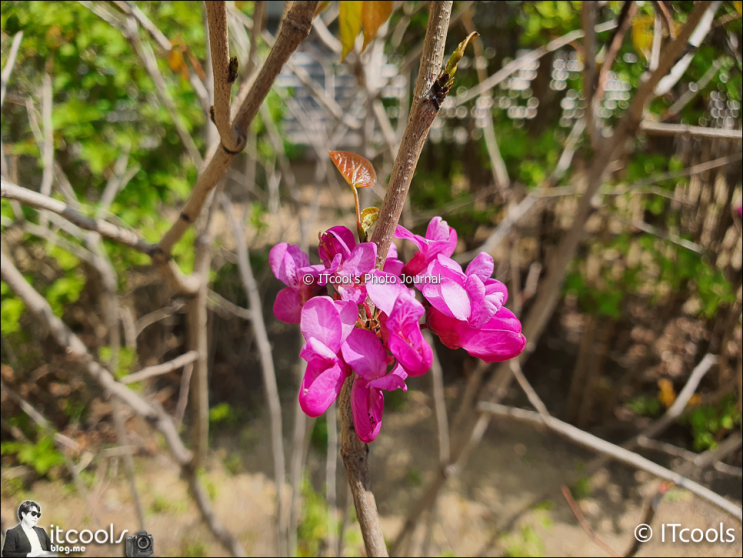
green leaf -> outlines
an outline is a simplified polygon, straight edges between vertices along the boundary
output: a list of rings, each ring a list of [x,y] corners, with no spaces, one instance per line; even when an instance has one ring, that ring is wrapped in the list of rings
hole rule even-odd
[[[339,22],[342,51],[341,61],[344,61],[349,52],[353,49],[355,40],[361,30],[362,22],[362,14],[363,2],[359,1],[354,1],[340,0]]]
[[[369,207],[364,209],[361,213],[361,223],[363,231],[368,234],[369,229],[375,224],[378,218],[379,214],[379,208],[375,207]]]
[[[479,36],[478,32],[474,31],[467,36],[457,47],[450,57],[446,65],[444,73],[448,74],[451,81],[457,70],[457,66],[464,54],[465,49],[474,38]]]

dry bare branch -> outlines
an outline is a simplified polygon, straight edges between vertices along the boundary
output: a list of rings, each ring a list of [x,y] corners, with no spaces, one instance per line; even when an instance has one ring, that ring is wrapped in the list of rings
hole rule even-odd
[[[46,300],[31,287],[6,255],[2,254],[0,270],[2,278],[10,288],[24,303],[25,307],[43,323],[59,345],[64,349],[69,357],[81,362],[90,376],[106,391],[117,397],[126,404],[137,414],[149,421],[164,437],[190,488],[204,521],[215,536],[234,556],[246,556],[245,551],[240,544],[224,527],[214,514],[208,495],[201,484],[192,465],[192,452],[186,448],[179,436],[172,420],[162,409],[156,401],[149,402],[116,380],[109,371],[93,360],[82,341],[55,315]]]
[[[298,1],[293,3],[282,23],[273,48],[253,82],[245,99],[232,123],[238,134],[247,136],[247,131],[260,106],[268,93],[276,77],[291,54],[308,35],[311,29],[311,21],[317,1]],[[182,210],[179,218],[161,240],[159,245],[165,255],[170,254],[173,247],[200,214],[208,195],[224,175],[236,153],[230,153],[223,149],[218,149],[198,178],[189,198]]]
[[[743,510],[735,504],[706,488],[637,454],[608,442],[552,417],[545,417],[535,412],[518,409],[488,402],[480,402],[477,407],[478,411],[499,417],[510,418],[533,425],[545,425],[551,430],[576,443],[607,456],[612,459],[633,467],[647,472],[659,478],[667,480],[705,500],[740,520],[743,518]]]
[[[14,36],[6,64],[1,73],[0,98],[0,109],[4,106],[4,102],[8,83],[12,74],[17,56],[23,36],[23,32],[19,31]]]
[[[257,342],[270,413],[271,433],[277,501],[276,518],[277,540],[277,548],[279,556],[286,554],[286,534],[287,528],[283,516],[283,508],[281,495],[285,480],[285,461],[283,445],[281,408],[271,348],[262,314],[260,294],[249,261],[248,249],[245,239],[245,230],[234,220],[232,203],[223,195],[221,201],[225,213],[229,219],[235,241],[240,273],[250,306],[252,318],[253,331]]]
[[[140,381],[155,376],[165,374],[191,363],[198,359],[199,355],[197,351],[189,351],[169,361],[161,364],[148,367],[141,370],[141,371],[124,376],[120,381],[124,384]]]

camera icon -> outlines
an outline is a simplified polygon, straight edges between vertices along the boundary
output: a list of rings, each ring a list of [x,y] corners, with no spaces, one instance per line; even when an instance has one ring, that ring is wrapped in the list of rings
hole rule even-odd
[[[135,535],[127,536],[125,544],[126,557],[152,557],[154,552],[154,537],[145,531],[141,530]]]

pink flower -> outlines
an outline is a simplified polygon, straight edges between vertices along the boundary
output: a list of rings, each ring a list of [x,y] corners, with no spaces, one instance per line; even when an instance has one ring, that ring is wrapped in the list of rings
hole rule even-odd
[[[423,283],[420,288],[423,294],[433,307],[446,316],[465,322],[471,327],[476,329],[484,325],[503,305],[507,299],[507,290],[505,285],[490,277],[494,269],[492,257],[485,253],[480,253],[468,266],[466,272],[462,272],[461,266],[441,253],[429,266],[423,276],[429,276],[441,281],[436,283]]]
[[[354,329],[358,310],[355,304],[345,301],[333,301],[329,296],[314,297],[305,304],[301,314],[301,330],[307,342],[300,354],[308,363],[299,391],[299,404],[307,416],[316,417],[323,413],[335,400],[339,394],[345,379],[350,373],[349,368],[340,356],[341,347]]]
[[[327,293],[326,287],[320,286],[317,279],[324,266],[311,266],[307,255],[296,245],[290,245],[283,242],[274,246],[269,253],[269,262],[275,276],[288,287],[279,292],[275,301],[273,310],[276,317],[284,322],[296,324],[300,323],[301,308],[312,298]],[[314,278],[309,285],[305,283],[304,277],[308,275]]]
[[[489,363],[505,361],[515,357],[522,352],[526,344],[526,339],[521,332],[521,322],[506,308],[500,308],[496,314],[487,322],[478,328],[471,327],[465,322],[448,316],[439,311],[434,306],[428,309],[428,326],[434,333],[438,335],[443,344],[452,349],[463,348],[471,355]]]
[[[404,267],[404,263],[398,259],[398,252],[396,247],[394,244],[390,244],[390,245],[383,269],[383,271],[391,274],[399,277]]]
[[[377,436],[381,427],[384,402],[383,390],[391,391],[397,389],[408,391],[404,381],[407,375],[399,363],[388,374],[386,353],[382,344],[375,334],[367,330],[355,328],[342,347],[343,358],[358,376],[355,378],[351,394],[351,405],[355,429],[359,439],[366,443],[372,442]]]
[[[409,240],[417,246],[419,251],[403,268],[403,273],[412,276],[419,275],[440,253],[448,257],[452,255],[457,245],[457,233],[441,217],[436,216],[429,223],[425,237],[414,234],[398,224],[395,233],[395,238]]]
[[[366,297],[366,288],[364,282],[365,275],[373,269],[375,264],[377,248],[376,244],[369,242],[356,245],[344,259],[340,252],[335,255],[331,264],[325,272],[335,278],[331,282],[343,300],[351,301],[355,304],[362,304]]]
[[[318,252],[320,257],[326,268],[330,268],[333,261],[336,255],[341,254],[341,260],[347,259],[352,249],[356,246],[356,242],[352,232],[347,227],[341,226],[329,228],[326,232],[319,235],[319,241]]]
[[[357,246],[355,238],[353,234],[347,227],[341,226],[336,226],[319,235],[319,240],[318,253],[326,268],[332,268],[334,257],[340,253],[342,261],[349,257],[352,250]],[[399,275],[403,267],[403,262],[398,259],[398,251],[393,243],[388,252],[385,263],[384,270],[395,275]]]

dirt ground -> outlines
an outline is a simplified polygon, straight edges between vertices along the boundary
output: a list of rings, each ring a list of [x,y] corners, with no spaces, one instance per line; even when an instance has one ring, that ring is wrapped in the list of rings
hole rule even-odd
[[[435,512],[426,514],[407,552],[419,556],[427,543],[429,556],[606,556],[580,526],[560,492],[561,486],[580,477],[580,469],[593,456],[551,434],[517,424],[493,422],[461,477],[451,480],[439,498]],[[204,482],[213,497],[215,513],[238,538],[251,556],[274,554],[274,495],[268,422],[264,417],[257,417],[243,432],[241,446],[221,442],[236,437],[215,433],[214,454]],[[371,446],[372,480],[385,535],[391,541],[401,527],[405,512],[435,474],[437,455],[434,416],[424,380],[410,389],[402,409],[386,412],[380,437]],[[138,486],[146,512],[145,527],[154,537],[157,556],[219,556],[225,552],[203,525],[173,462],[161,451],[151,458],[137,457]],[[639,556],[741,556],[741,524],[685,491],[673,490],[664,500],[654,522],[656,537],[639,551]],[[65,529],[106,528],[113,522],[115,532],[136,531],[136,521],[127,484],[121,466],[113,479],[103,481],[90,497],[97,513],[90,515],[81,496],[60,482],[37,481],[29,491],[2,500],[2,515],[5,525],[10,527],[20,498],[38,501],[44,510],[40,526],[58,525]],[[632,542],[634,529],[641,519],[643,496],[655,490],[656,482],[648,476],[613,464],[582,484],[579,506],[602,542],[622,554]],[[702,529],[718,528],[720,523],[734,531],[735,543],[669,543],[671,526],[666,528],[667,543],[659,540],[662,523]],[[323,489],[325,459],[312,447],[308,456],[308,468],[315,490]],[[351,522],[344,538],[344,556],[363,556],[363,547],[357,523]],[[121,545],[90,545],[84,555],[122,556]],[[339,501],[345,501],[345,472],[338,461]],[[740,497],[740,479],[723,480],[726,490]],[[242,460],[238,469],[226,465],[235,454]],[[292,421],[289,410],[285,413],[285,433]]]

